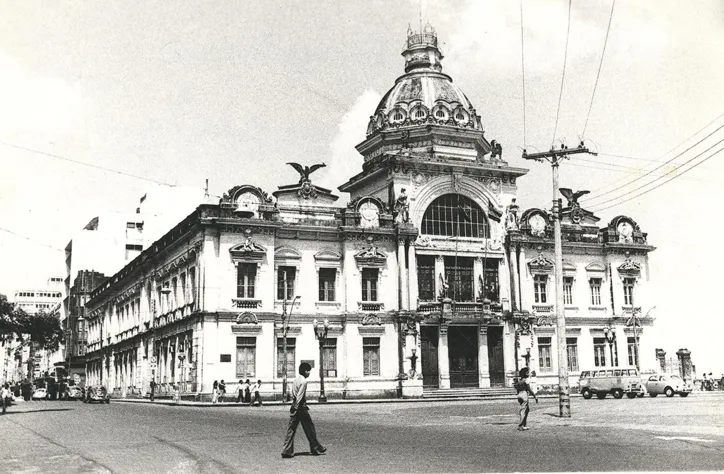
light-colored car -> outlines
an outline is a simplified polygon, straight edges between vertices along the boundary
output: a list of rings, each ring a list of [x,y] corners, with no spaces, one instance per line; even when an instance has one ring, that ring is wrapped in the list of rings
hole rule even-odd
[[[594,394],[598,399],[603,399],[610,393],[613,397],[618,399],[622,398],[624,394],[629,398],[635,398],[638,396],[642,396],[644,391],[638,371],[634,368],[620,368],[616,369],[603,369],[588,371],[582,371],[579,380],[579,389],[584,399],[590,399]]]
[[[46,388],[38,388],[33,392],[32,397],[33,400],[47,400],[48,398],[48,393]]]
[[[664,394],[668,397],[672,397],[676,394],[678,394],[682,397],[687,397],[692,390],[691,384],[683,380],[678,375],[670,374],[656,374],[650,376],[645,383],[646,390],[651,397],[655,397],[659,394]]]
[[[83,396],[83,392],[81,388],[77,386],[69,386],[66,395],[67,393],[66,398],[70,400],[82,400]]]

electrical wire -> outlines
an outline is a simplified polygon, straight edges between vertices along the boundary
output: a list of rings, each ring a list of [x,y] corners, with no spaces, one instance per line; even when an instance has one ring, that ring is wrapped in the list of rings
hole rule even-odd
[[[521,38],[521,55],[522,77],[523,110],[523,149],[527,148],[526,120],[526,99],[525,76],[524,42],[523,2],[523,0],[520,0],[520,16]]]
[[[553,146],[555,142],[555,138],[557,131],[557,127],[559,119],[560,109],[564,85],[565,74],[567,58],[567,53],[569,41],[570,34],[571,12],[572,0],[569,0],[568,15],[567,26],[566,43],[565,47],[563,69],[562,74],[561,87],[558,104],[554,129],[553,137],[551,142],[551,146]]]
[[[175,187],[176,185],[140,176],[93,164],[68,158],[63,156],[50,153],[2,141],[0,141],[0,145],[15,148],[21,150],[46,156],[82,165],[134,178],[144,180],[171,187]]]
[[[52,246],[48,244],[38,241],[26,236],[4,228],[0,228],[0,231],[2,231],[13,235],[29,241],[37,245],[40,245],[46,247],[65,253],[65,250],[57,247]]]
[[[606,47],[612,21],[613,14],[616,0],[613,0],[610,15],[607,29],[604,41],[603,49],[601,58],[595,82],[590,103],[588,113],[586,119],[581,137],[583,138],[585,135],[593,104],[597,87],[599,80],[602,67],[605,55]]]
[[[709,134],[680,153],[665,162],[650,170],[644,174],[604,193],[598,194],[585,202],[591,202],[600,199],[605,196],[630,185],[650,175],[656,171],[671,163],[693,148],[698,145],[718,131],[724,128],[724,124],[723,124]],[[644,171],[642,168],[640,171]]]
[[[724,141],[724,138],[707,149],[675,168],[669,171],[664,175],[659,177],[654,180],[619,196],[612,198],[593,206],[592,210],[597,212],[623,203],[642,195],[652,191],[678,177],[705,162],[722,151],[724,151],[724,147],[699,162],[684,170],[680,171],[682,167],[690,163],[699,157]],[[652,188],[623,201],[601,208],[602,205],[622,198],[638,190],[646,187],[674,172],[677,172],[677,174]]]

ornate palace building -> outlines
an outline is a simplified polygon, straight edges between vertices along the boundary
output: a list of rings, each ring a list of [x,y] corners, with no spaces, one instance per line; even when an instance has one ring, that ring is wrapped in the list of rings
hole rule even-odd
[[[204,204],[97,289],[86,304],[88,329],[87,377],[90,383],[102,383],[119,395],[145,395],[153,378],[165,392],[178,383],[183,394],[209,396],[214,381],[225,379],[230,392],[239,379],[262,379],[266,397],[281,397],[285,377],[293,377],[301,360],[313,364],[310,391],[321,390],[320,374],[328,397],[413,396],[459,387],[485,389],[510,386],[517,370],[526,365],[537,371],[539,385],[557,384],[557,350],[566,350],[572,380],[581,370],[639,364],[656,366],[655,351],[645,336],[652,320],[639,312],[651,307],[647,254],[653,249],[633,219],[620,215],[601,228],[598,217],[580,207],[577,193],[567,192],[569,204],[562,211],[564,246],[564,293],[567,348],[557,348],[554,320],[553,243],[550,211],[539,209],[520,210],[516,204],[517,186],[528,171],[504,162],[500,144],[485,138],[482,121],[469,99],[442,70],[436,33],[428,26],[422,33],[409,32],[404,53],[405,70],[372,113],[365,140],[356,147],[364,157],[363,170],[338,188],[351,196],[348,206],[336,206],[337,195],[312,183],[316,168],[292,164],[301,176],[298,183],[279,187],[271,196],[251,183],[234,187],[216,204]]]

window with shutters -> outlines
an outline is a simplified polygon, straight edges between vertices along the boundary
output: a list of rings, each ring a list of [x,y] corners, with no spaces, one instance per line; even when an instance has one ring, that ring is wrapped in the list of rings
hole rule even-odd
[[[534,299],[535,303],[547,303],[547,275],[538,274],[534,276]]]
[[[538,337],[538,344],[539,366],[541,372],[548,372],[552,371],[551,344],[552,338],[548,337]]]
[[[378,301],[377,296],[378,278],[379,270],[376,268],[364,268],[362,271],[362,301],[374,302]]]
[[[325,377],[337,377],[337,338],[325,338],[322,348],[323,358],[323,368]]]
[[[573,371],[578,371],[579,369],[578,361],[577,338],[566,338],[567,359],[568,363],[568,370]]]
[[[239,378],[250,376],[255,376],[256,341],[256,337],[237,337],[236,377]]]
[[[336,276],[337,270],[334,268],[319,268],[319,301],[328,301],[330,302],[335,301],[335,294]]]
[[[380,376],[380,337],[363,337],[363,376]]]
[[[254,298],[255,294],[255,282],[257,266],[256,263],[240,263],[237,268],[237,298]]]
[[[564,305],[573,305],[573,291],[574,277],[563,277],[563,287]]]
[[[277,270],[277,300],[290,300],[294,298],[295,294],[295,286],[296,268],[291,266],[279,266]]]
[[[638,352],[635,340],[635,337],[627,337],[628,353],[628,362],[630,366],[638,367]]]
[[[296,338],[291,338],[287,337],[287,378],[296,378],[295,361],[295,356]],[[284,359],[283,338],[277,338],[277,377],[281,379],[284,375]]]
[[[435,256],[419,255],[417,259],[418,292],[419,300],[427,302],[431,301],[435,301]]]
[[[591,305],[597,306],[601,304],[601,294],[602,278],[591,278],[589,281],[591,297]]]
[[[605,338],[601,337],[593,337],[594,359],[594,366],[599,367],[604,367],[606,364],[606,342]]]

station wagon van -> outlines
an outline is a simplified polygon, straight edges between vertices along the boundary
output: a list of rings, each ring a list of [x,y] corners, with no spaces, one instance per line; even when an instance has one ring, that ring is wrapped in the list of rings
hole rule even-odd
[[[582,372],[579,381],[579,389],[584,399],[590,399],[594,394],[598,399],[603,399],[609,394],[618,399],[622,398],[625,393],[628,398],[633,398],[644,395],[644,388],[641,382],[638,370],[634,368],[621,368],[619,369],[602,369]]]

